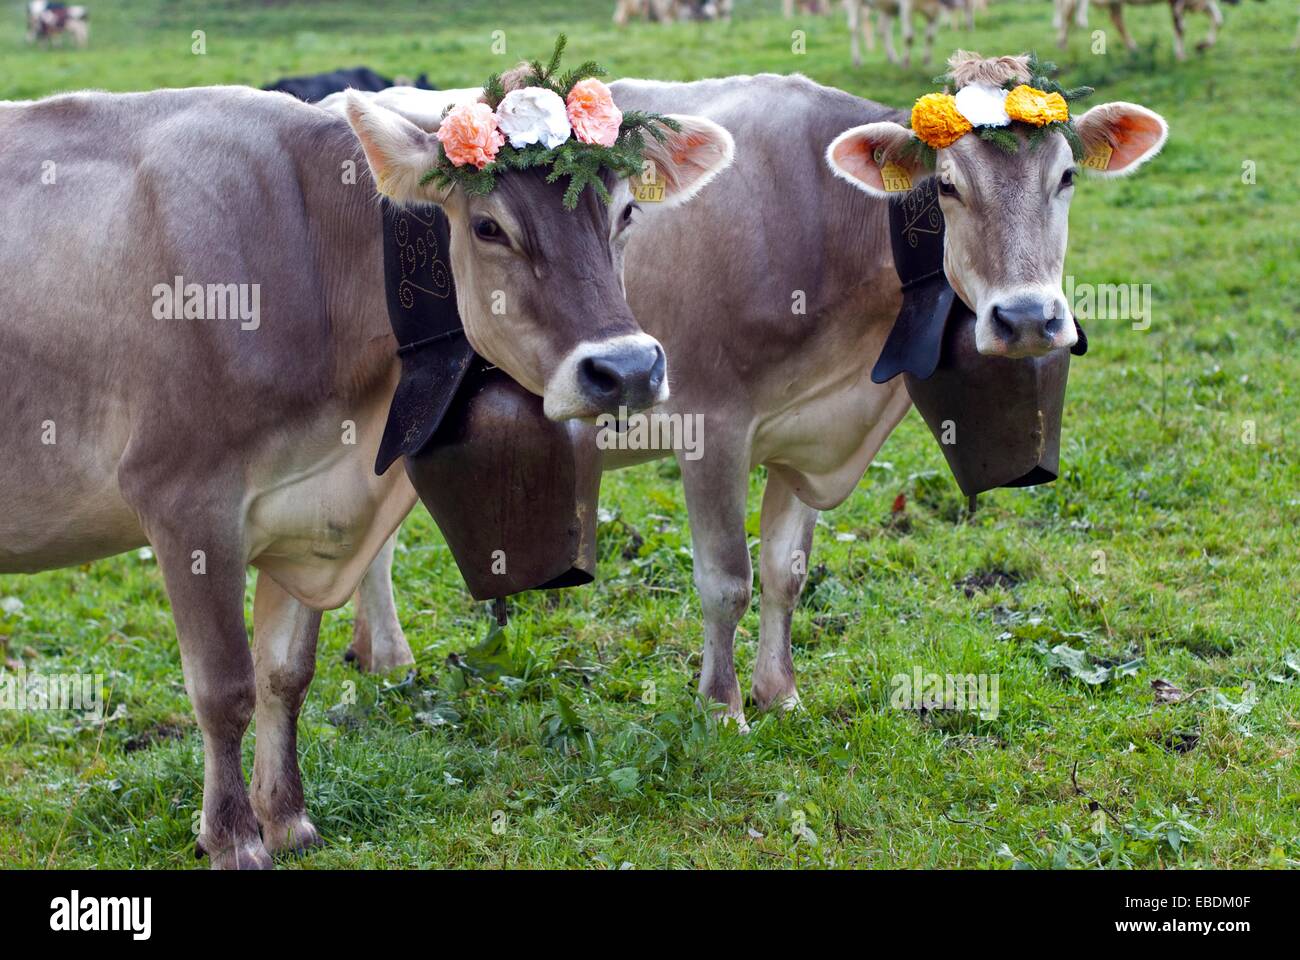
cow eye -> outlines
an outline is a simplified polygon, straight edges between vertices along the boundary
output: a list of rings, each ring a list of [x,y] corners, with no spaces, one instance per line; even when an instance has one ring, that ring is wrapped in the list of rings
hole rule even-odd
[[[505,243],[506,239],[504,232],[496,221],[487,217],[480,217],[474,221],[473,226],[474,235],[483,241]]]
[[[624,209],[621,216],[621,220],[625,225],[631,221],[633,215],[633,211],[638,208],[637,203],[629,203]]]
[[[952,182],[946,179],[940,178],[938,188],[939,194],[943,196],[957,198],[959,194],[958,190]]]
[[[1075,178],[1077,171],[1073,167],[1065,170],[1061,177],[1060,188],[1062,190],[1068,189],[1074,185]]]

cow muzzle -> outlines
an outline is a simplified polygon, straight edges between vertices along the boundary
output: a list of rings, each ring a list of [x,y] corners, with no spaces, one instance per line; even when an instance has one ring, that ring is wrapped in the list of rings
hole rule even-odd
[[[544,395],[544,408],[547,417],[556,420],[640,411],[665,401],[669,395],[665,355],[662,347],[654,338],[644,334],[631,334],[599,342],[581,344],[566,357],[547,383]]]
[[[1014,359],[1042,357],[1054,351],[1073,347],[1077,340],[1075,324],[1063,297],[1059,292],[1010,295],[995,299],[989,307],[982,311],[976,327],[976,348],[981,355]]]

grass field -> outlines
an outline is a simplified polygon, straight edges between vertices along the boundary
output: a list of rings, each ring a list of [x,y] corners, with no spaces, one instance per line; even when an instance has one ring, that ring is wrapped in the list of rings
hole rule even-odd
[[[1173,129],[1166,152],[1132,180],[1078,188],[1067,271],[1079,282],[1152,284],[1153,324],[1093,320],[1090,355],[1073,363],[1058,483],[985,495],[971,519],[921,418],[910,413],[848,502],[819,522],[810,584],[794,622],[795,662],[806,710],[788,717],[756,717],[747,737],[717,726],[692,700],[702,638],[685,509],[672,463],[606,476],[598,585],[519,600],[503,637],[490,640],[487,612],[469,600],[445,546],[422,509],[405,526],[395,571],[399,609],[420,665],[414,678],[360,676],[340,662],[352,626],[349,608],[326,615],[317,677],[302,716],[300,742],[309,808],[328,845],[291,865],[503,867],[1294,867],[1300,864],[1300,619],[1300,315],[1296,277],[1300,187],[1295,130],[1299,59],[1288,52],[1296,5],[1252,2],[1229,8],[1217,49],[1175,65],[1166,8],[1136,9],[1127,19],[1142,51],[1093,56],[1081,31],[1061,60],[1068,79],[1163,112]],[[5,3],[0,31],[0,97],[23,98],[87,86],[114,90],[247,81],[363,63],[390,74],[426,71],[438,86],[468,85],[569,33],[574,58],[600,57],[614,74],[679,79],[744,72],[793,72],[901,107],[929,88],[936,68],[850,67],[843,19],[782,21],[776,0],[740,3],[733,24],[612,27],[610,2],[250,3],[146,0],[93,6],[90,50],[26,50],[19,4]],[[30,672],[102,672],[111,691],[110,719],[101,724],[64,714],[0,711],[0,866],[194,867],[192,820],[201,795],[202,749],[183,688],[170,612],[153,559],[132,555],[35,577],[0,577],[0,634]],[[996,716],[892,708],[891,678],[915,671],[998,676],[1001,706]],[[972,35],[942,30],[937,50],[1053,51],[1048,2],[994,3]],[[758,627],[757,596],[737,642],[744,685]],[[1187,693],[1179,702],[1157,703],[1156,680]],[[749,523],[756,555],[759,476],[754,476]],[[794,27],[807,30],[807,54],[790,52]],[[190,53],[194,29],[206,31],[206,56]],[[1080,667],[1118,665],[1102,683]],[[490,50],[496,29],[506,31],[506,57]],[[1205,18],[1189,16],[1194,41]]]

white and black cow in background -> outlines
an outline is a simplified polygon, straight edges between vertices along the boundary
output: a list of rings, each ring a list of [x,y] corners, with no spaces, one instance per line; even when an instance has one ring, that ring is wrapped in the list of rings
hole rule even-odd
[[[32,44],[43,41],[50,47],[55,41],[70,37],[78,47],[85,47],[89,39],[89,10],[84,6],[66,4],[49,0],[31,0],[27,5],[27,43]]]

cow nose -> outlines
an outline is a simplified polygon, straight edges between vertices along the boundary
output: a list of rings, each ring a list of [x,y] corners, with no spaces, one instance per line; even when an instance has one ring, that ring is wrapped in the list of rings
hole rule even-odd
[[[1033,353],[1045,352],[1051,349],[1063,323],[1055,302],[1036,299],[1019,299],[994,305],[991,315],[994,334],[1006,347]]]
[[[577,376],[580,389],[592,405],[605,412],[616,413],[621,406],[631,411],[643,410],[657,402],[664,380],[666,364],[663,349],[656,343],[631,345],[625,344],[611,351],[588,355],[578,365]]]

